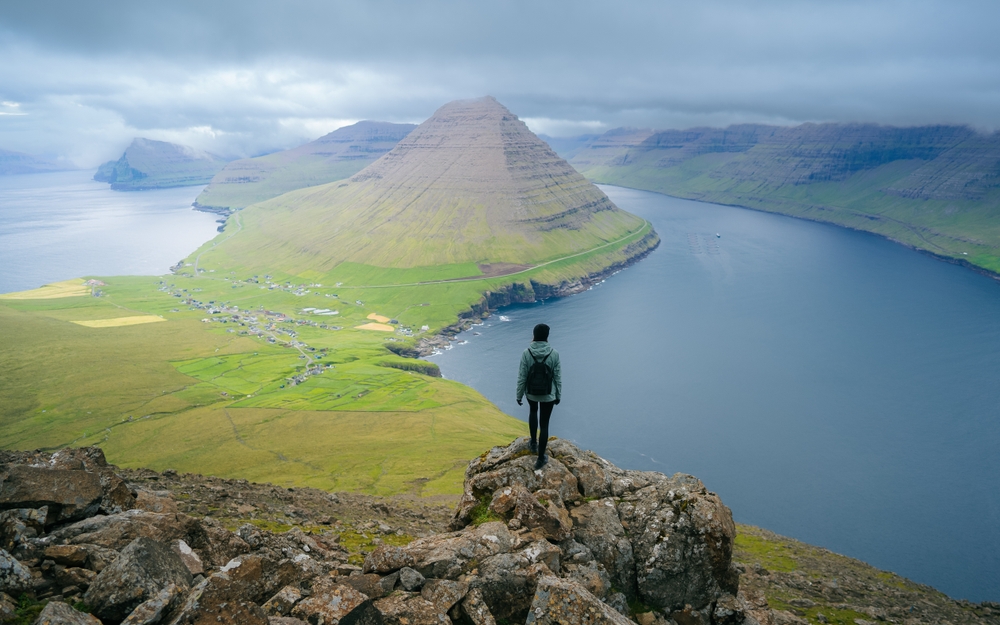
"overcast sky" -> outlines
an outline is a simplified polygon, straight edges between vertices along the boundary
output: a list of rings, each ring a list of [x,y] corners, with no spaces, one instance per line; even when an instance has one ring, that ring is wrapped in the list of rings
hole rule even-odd
[[[900,125],[956,122],[991,131],[1000,127],[1000,2],[922,1],[655,1],[370,2],[222,0],[98,1],[0,0],[0,148],[64,158],[86,168],[118,156],[135,135],[173,141],[235,157],[295,146],[360,118],[419,123],[447,100],[493,94],[536,132],[563,136],[599,132],[622,125],[671,128],[751,122],[791,124],[807,121],[866,121]]]

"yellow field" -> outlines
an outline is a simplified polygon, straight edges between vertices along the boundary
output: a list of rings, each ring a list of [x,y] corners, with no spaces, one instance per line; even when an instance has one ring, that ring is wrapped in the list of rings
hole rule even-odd
[[[87,296],[91,294],[91,288],[85,284],[83,279],[73,279],[49,284],[36,289],[25,291],[0,294],[0,299],[25,300],[55,299],[57,298]]]
[[[356,326],[356,329],[370,330],[392,332],[396,331],[393,326],[381,323],[367,323],[362,325]]]
[[[375,313],[371,313],[366,318],[377,322],[383,324],[390,322],[390,318]]]
[[[71,322],[79,325],[93,328],[116,327],[127,326],[166,321],[163,317],[152,315],[142,315],[140,316],[132,316],[106,319],[84,320],[75,320]]]

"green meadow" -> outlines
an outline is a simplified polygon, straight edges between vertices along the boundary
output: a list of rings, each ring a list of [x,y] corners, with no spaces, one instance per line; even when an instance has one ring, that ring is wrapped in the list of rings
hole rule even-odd
[[[178,273],[162,277],[110,277],[92,294],[37,299],[0,296],[0,359],[0,443],[4,448],[44,449],[95,444],[103,447],[110,461],[128,467],[150,467],[321,488],[383,494],[407,492],[425,496],[460,493],[466,462],[487,448],[526,434],[524,423],[502,413],[475,390],[434,375],[435,365],[394,354],[451,324],[488,292],[518,284],[530,291],[532,282],[555,284],[602,270],[633,255],[636,246],[651,246],[656,237],[646,223],[619,240],[509,276],[486,278],[474,263],[397,270],[344,262],[326,273],[267,274],[201,259],[195,273],[195,253]],[[90,327],[78,323],[150,316],[152,323]],[[390,318],[389,331],[356,329],[373,321],[369,314]]]

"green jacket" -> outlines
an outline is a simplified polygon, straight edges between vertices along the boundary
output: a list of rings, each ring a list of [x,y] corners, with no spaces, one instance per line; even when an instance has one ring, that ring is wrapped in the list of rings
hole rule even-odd
[[[535,341],[523,352],[520,362],[517,385],[517,400],[520,401],[525,394],[526,386],[526,380],[529,369],[534,362],[534,358],[540,360],[548,355],[546,363],[553,370],[553,382],[551,392],[547,395],[536,395],[528,394],[527,398],[534,401],[549,402],[561,399],[561,366],[558,352],[551,347],[547,341]]]

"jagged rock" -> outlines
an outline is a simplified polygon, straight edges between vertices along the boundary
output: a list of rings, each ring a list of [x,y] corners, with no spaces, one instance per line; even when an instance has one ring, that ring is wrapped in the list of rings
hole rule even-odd
[[[446,613],[460,601],[461,601],[468,591],[468,583],[457,581],[432,579],[426,581],[421,590],[421,597],[433,604],[438,611],[442,613]]]
[[[5,550],[0,549],[0,592],[15,593],[26,589],[30,587],[32,583],[32,577],[31,572],[16,559]]]
[[[314,585],[311,596],[298,602],[292,610],[292,616],[307,621],[313,625],[337,625],[341,623],[345,625],[380,625],[382,621],[370,598],[349,586],[328,581]]]
[[[335,580],[336,583],[348,585],[374,600],[382,597],[392,592],[399,577],[398,573],[393,573],[383,578],[377,574],[372,573],[347,576],[338,576]],[[382,580],[389,580],[387,583]]]
[[[302,599],[303,595],[302,591],[297,587],[293,585],[288,585],[283,588],[263,604],[262,608],[268,616],[289,616],[296,603]]]
[[[520,484],[499,488],[494,492],[489,509],[508,520],[511,527],[532,529],[537,528],[542,530],[545,537],[551,540],[559,541],[569,537],[572,523],[557,491],[550,489],[541,489],[533,494]]]
[[[58,601],[50,601],[42,610],[33,625],[101,625],[101,621],[96,618],[92,615],[78,611],[66,603]]]
[[[210,624],[237,625],[268,625],[268,619],[260,606],[241,598],[237,592],[232,592],[220,584],[217,575],[226,575],[217,573],[198,584],[188,596],[168,625],[206,625]]]
[[[386,574],[407,567],[412,567],[415,563],[414,556],[406,550],[399,547],[387,545],[380,545],[365,557],[363,568],[363,573],[371,573]]]
[[[92,544],[111,549],[121,550],[139,536],[166,542],[176,539],[185,539],[197,524],[197,520],[185,515],[159,514],[136,510],[131,510],[126,512],[105,516],[97,516],[85,519],[58,530],[46,537],[45,542],[49,544],[67,543],[76,544]]]
[[[766,599],[763,593],[758,590],[741,587],[739,592],[737,598],[743,608],[748,625],[774,625],[774,614],[769,607]]]
[[[561,552],[560,548],[545,540],[536,540],[528,545],[522,552],[530,563],[543,563],[552,571],[556,573],[560,573],[561,565],[560,560]]]
[[[12,552],[27,541],[43,533],[47,521],[48,507],[44,506],[40,508],[19,508],[0,512],[0,548]]]
[[[374,605],[386,625],[451,625],[451,619],[431,602],[424,599],[419,594],[404,592],[398,592],[391,596],[376,601]]]
[[[64,522],[79,519],[95,514],[99,509],[103,494],[99,476],[93,473],[81,470],[55,469],[31,466],[15,465],[8,468],[0,483],[0,509],[19,508],[37,508],[48,506],[47,523]]]
[[[178,508],[176,503],[171,497],[145,490],[138,490],[134,504],[134,508],[150,512],[168,514],[178,514]]]
[[[399,581],[404,590],[411,592],[417,592],[422,588],[425,582],[425,577],[415,570],[409,567],[405,567],[399,570]]]
[[[0,623],[5,623],[12,621],[16,618],[17,605],[11,597],[5,593],[0,592]]]
[[[171,547],[175,553],[179,556],[181,560],[192,575],[204,574],[204,566],[201,559],[183,539],[177,539],[171,542]]]
[[[175,584],[169,584],[153,596],[136,607],[121,624],[124,625],[156,625],[175,606],[179,603],[182,591],[180,587]]]
[[[100,470],[100,479],[103,495],[99,511],[106,514],[117,514],[134,508],[135,500],[131,490],[123,479],[108,468]]]
[[[479,565],[477,578],[470,582],[470,586],[480,589],[488,607],[495,618],[519,622],[524,620],[534,592],[536,583],[541,576],[554,574],[543,563],[532,564],[522,551],[518,553],[505,553],[487,558]]]
[[[472,621],[474,625],[496,625],[496,622],[483,597],[481,590],[477,588],[472,588],[466,595],[461,604],[463,613]]]
[[[84,568],[76,567],[67,567],[65,568],[57,567],[55,577],[56,583],[62,587],[75,587],[82,591],[86,591],[95,580],[98,574],[93,571]]]
[[[592,594],[603,600],[609,593],[612,587],[610,578],[603,566],[593,561],[583,564],[567,564],[564,578],[575,581],[585,588]]]
[[[469,562],[481,562],[488,557],[511,551],[516,543],[515,537],[502,522],[489,522],[473,528],[468,528],[462,531],[436,535],[418,539],[401,549],[412,556],[415,562],[413,568],[428,578],[456,579],[469,568]]]
[[[645,602],[669,612],[680,610],[689,604],[696,611],[710,604],[724,594],[735,594],[738,590],[738,573],[731,566],[732,547],[735,536],[735,525],[729,510],[714,493],[709,493],[697,478],[678,474],[636,491],[623,500],[617,509],[623,526],[627,527],[635,558],[638,590]]]
[[[174,584],[184,589],[191,587],[192,577],[180,559],[166,544],[144,537],[140,537],[131,542],[121,553],[118,559],[99,574],[85,594],[84,601],[93,608],[93,613],[103,620],[120,622],[140,604],[154,596],[169,584]]]
[[[604,600],[607,604],[621,614],[627,616],[629,613],[629,609],[628,600],[625,594],[621,592],[613,592]]]
[[[712,606],[705,606],[700,609],[695,609],[689,604],[682,609],[673,611],[670,615],[670,618],[679,625],[709,625],[712,623],[711,619],[713,611]]]
[[[53,545],[44,549],[43,554],[45,558],[53,560],[58,564],[74,567],[84,566],[87,562],[89,557],[89,553],[87,549],[79,545]]]
[[[601,498],[610,496],[612,492],[612,471],[615,467],[592,452],[581,450],[561,439],[556,439],[549,447],[550,453],[562,462],[577,479],[580,491],[585,498]]]
[[[633,625],[630,620],[597,598],[576,582],[549,576],[539,579],[526,621],[526,625],[560,625],[566,623],[577,625]]]
[[[308,623],[300,619],[292,617],[282,616],[274,617],[276,616],[268,616],[268,625],[311,625]]]
[[[635,564],[632,546],[619,519],[617,508],[613,499],[607,498],[588,502],[573,509],[570,513],[574,521],[573,532],[576,540],[587,547],[593,554],[595,559],[603,565],[611,578],[612,584],[630,597],[634,597],[636,593],[636,583]]]

